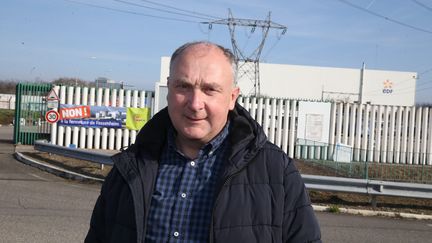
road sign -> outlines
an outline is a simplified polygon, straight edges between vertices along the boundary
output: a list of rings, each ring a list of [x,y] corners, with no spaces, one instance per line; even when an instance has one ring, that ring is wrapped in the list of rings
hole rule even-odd
[[[47,100],[47,108],[52,109],[58,108],[59,104],[59,100]]]
[[[59,119],[59,113],[57,111],[53,110],[50,110],[46,112],[45,117],[46,121],[52,124],[52,123],[56,123]]]
[[[59,100],[59,98],[56,93],[54,89],[51,89],[51,90],[47,96],[46,99],[46,100],[50,101],[48,100]]]

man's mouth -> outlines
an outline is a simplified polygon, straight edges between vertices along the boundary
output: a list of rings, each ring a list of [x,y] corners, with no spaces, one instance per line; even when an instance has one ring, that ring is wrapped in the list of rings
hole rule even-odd
[[[194,117],[186,116],[187,119],[193,121],[200,121],[205,119],[203,118],[198,118]]]

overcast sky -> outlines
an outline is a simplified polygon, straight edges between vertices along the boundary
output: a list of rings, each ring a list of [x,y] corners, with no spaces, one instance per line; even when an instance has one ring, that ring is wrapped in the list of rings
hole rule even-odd
[[[202,22],[228,18],[228,7],[236,18],[265,19],[271,10],[271,21],[288,27],[285,36],[278,30],[270,30],[262,55],[261,62],[284,64],[292,64],[349,68],[361,68],[362,62],[369,69],[418,72],[417,89],[417,102],[432,102],[432,0],[254,0],[211,0],[205,1],[179,0],[17,0],[2,0],[0,8],[0,79],[26,80],[30,81],[41,80],[49,81],[61,77],[76,77],[90,81],[102,76],[134,86],[140,89],[153,90],[155,82],[159,80],[161,56],[169,56],[175,48],[186,42],[196,40],[207,40],[231,47],[229,31],[226,25],[212,25],[211,29]],[[240,47],[248,52],[255,48],[263,33],[259,30],[252,33],[251,29],[239,28],[236,35]]]

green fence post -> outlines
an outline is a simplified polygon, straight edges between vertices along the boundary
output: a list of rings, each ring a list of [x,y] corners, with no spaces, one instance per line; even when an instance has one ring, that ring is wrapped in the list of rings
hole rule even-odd
[[[20,132],[20,116],[21,108],[20,110],[21,104],[21,86],[22,86],[19,82],[16,86],[16,90],[15,92],[16,98],[15,107],[14,126],[14,136],[13,143],[16,144],[20,141],[19,140],[18,136]]]

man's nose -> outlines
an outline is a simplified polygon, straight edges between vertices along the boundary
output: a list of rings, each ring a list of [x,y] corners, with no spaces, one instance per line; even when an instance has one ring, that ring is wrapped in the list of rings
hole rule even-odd
[[[189,106],[191,109],[196,111],[204,108],[204,99],[203,94],[201,91],[201,90],[195,88],[192,91],[189,98]]]

